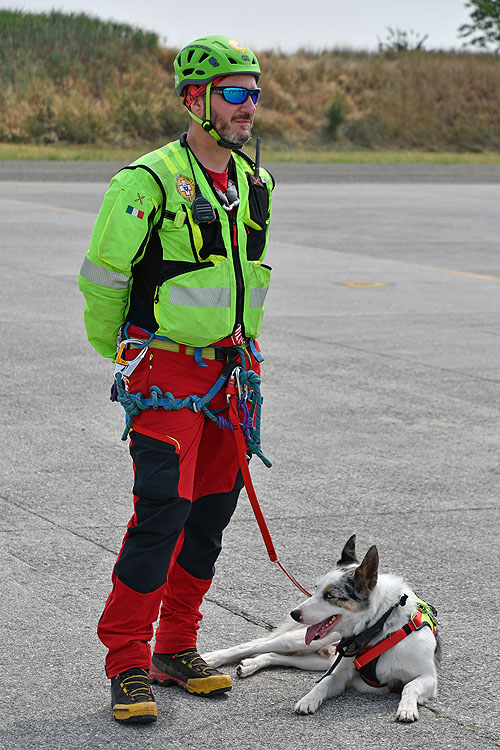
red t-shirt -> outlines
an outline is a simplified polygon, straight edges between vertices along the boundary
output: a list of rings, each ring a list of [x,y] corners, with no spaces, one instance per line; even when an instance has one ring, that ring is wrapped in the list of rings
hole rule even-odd
[[[215,172],[211,170],[207,169],[206,170],[212,179],[215,187],[219,189],[222,193],[226,194],[228,187],[228,167],[223,173]]]

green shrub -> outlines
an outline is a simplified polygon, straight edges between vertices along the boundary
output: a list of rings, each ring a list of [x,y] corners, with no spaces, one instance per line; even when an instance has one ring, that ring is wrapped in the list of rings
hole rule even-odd
[[[349,112],[349,102],[344,90],[338,89],[325,112],[325,123],[323,127],[323,135],[330,140],[335,140],[338,135],[338,131],[341,125],[345,122]]]
[[[350,121],[343,130],[343,134],[352,144],[366,148],[372,148],[378,145],[382,145],[386,142],[384,126],[378,117],[372,114],[368,114],[363,117]]]

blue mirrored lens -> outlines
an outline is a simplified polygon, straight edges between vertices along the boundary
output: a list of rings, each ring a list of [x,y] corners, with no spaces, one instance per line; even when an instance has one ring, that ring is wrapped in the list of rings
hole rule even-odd
[[[250,96],[255,106],[259,100],[260,94],[260,89],[249,89],[242,87],[216,87],[212,90],[217,93],[220,92],[226,101],[233,104],[241,104],[247,100],[248,96]]]
[[[254,90],[249,90],[249,94],[255,106],[258,102],[260,97],[260,89],[252,89]]]

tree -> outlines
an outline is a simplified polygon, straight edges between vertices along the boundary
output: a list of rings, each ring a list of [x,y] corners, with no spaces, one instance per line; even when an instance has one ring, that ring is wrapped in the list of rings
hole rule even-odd
[[[468,44],[474,45],[482,49],[488,49],[490,45],[495,45],[495,53],[500,53],[500,0],[470,0],[464,6],[472,9],[471,16],[471,23],[462,25],[458,30],[459,36],[465,38],[470,37]]]
[[[401,53],[419,50],[424,51],[424,44],[428,38],[428,35],[420,36],[412,30],[406,31],[398,28],[386,27],[387,32],[386,39],[382,41],[377,36],[378,42],[378,46],[379,52]]]

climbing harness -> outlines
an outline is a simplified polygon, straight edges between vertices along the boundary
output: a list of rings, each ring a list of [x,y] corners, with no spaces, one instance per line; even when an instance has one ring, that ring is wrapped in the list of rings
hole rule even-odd
[[[246,358],[251,359],[245,348],[236,346],[232,349],[240,359],[232,359],[225,365],[214,384],[204,396],[190,395],[180,400],[167,391],[163,392],[158,386],[151,386],[149,398],[141,393],[131,393],[128,388],[128,377],[141,362],[155,337],[151,333],[148,341],[126,337],[119,345],[116,359],[114,380],[110,397],[112,401],[119,401],[126,413],[125,428],[121,439],[126,440],[132,427],[133,417],[148,409],[178,410],[189,407],[195,412],[201,412],[221,429],[231,429],[235,437],[240,467],[247,493],[271,562],[275,562],[295,586],[308,596],[312,596],[284,566],[279,560],[268,528],[254,489],[248,466],[248,458],[252,455],[257,455],[268,468],[272,465],[262,452],[260,434],[262,396],[260,390],[260,378],[254,371],[245,367]],[[210,410],[207,406],[225,384],[229,418],[216,415],[226,409]],[[130,347],[140,347],[139,353],[133,360],[127,361],[123,353]],[[251,340],[248,347],[258,361],[264,360]]]
[[[317,682],[321,681],[333,672],[343,657],[355,657],[354,664],[363,680],[374,687],[382,687],[386,684],[379,683],[376,678],[375,671],[376,662],[381,655],[413,632],[425,626],[429,626],[436,637],[437,631],[437,611],[433,606],[426,603],[411,592],[417,601],[417,608],[410,617],[408,623],[373,646],[368,646],[370,641],[381,632],[386,621],[398,606],[404,606],[408,598],[408,594],[403,594],[398,602],[388,610],[369,628],[354,636],[342,638],[336,646],[337,659]],[[368,664],[371,668],[367,669]]]
[[[138,356],[129,362],[123,359],[123,347],[131,343],[137,345],[138,340],[127,339],[120,345],[121,355],[115,366],[115,378],[111,394],[111,400],[116,400],[122,405],[126,413],[126,424],[121,440],[126,440],[132,427],[133,417],[151,408],[156,410],[162,408],[167,411],[189,408],[196,412],[202,411],[206,417],[212,420],[222,429],[226,428],[234,429],[229,419],[216,415],[225,409],[211,411],[209,407],[210,402],[226,383],[237,368],[240,373],[238,406],[242,422],[237,424],[244,432],[247,443],[246,448],[248,453],[257,455],[268,468],[272,464],[262,453],[260,437],[261,406],[260,379],[255,372],[243,368],[245,357],[244,350],[240,349],[240,362],[231,359],[223,368],[216,381],[204,396],[190,395],[182,399],[174,397],[168,390],[164,392],[157,386],[151,386],[149,397],[141,393],[131,393],[128,388],[127,378],[144,357],[148,347],[145,343]]]

